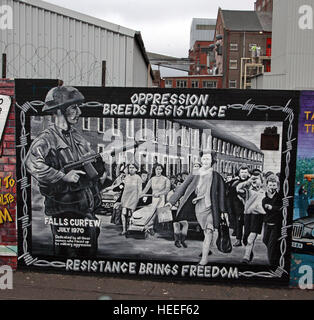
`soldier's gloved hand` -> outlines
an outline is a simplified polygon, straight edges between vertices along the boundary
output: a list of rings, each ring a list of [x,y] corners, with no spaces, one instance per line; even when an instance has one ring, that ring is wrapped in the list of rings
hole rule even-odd
[[[108,153],[107,153],[104,152],[100,154],[103,162],[105,163],[109,163],[110,157]]]
[[[70,183],[77,183],[79,181],[80,177],[80,175],[85,175],[87,174],[83,171],[79,170],[72,170],[66,174],[62,179],[64,181]]]

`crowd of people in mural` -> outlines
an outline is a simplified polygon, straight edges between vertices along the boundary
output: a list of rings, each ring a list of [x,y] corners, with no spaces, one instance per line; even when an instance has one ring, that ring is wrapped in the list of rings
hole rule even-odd
[[[279,242],[282,216],[280,209],[282,205],[282,199],[279,193],[279,175],[272,172],[262,172],[257,169],[251,171],[248,166],[242,165],[235,175],[221,175],[213,170],[213,166],[216,160],[215,152],[204,151],[199,161],[194,161],[192,172],[184,172],[170,176],[166,175],[163,165],[156,163],[151,172],[139,169],[135,163],[121,164],[118,177],[113,182],[107,179],[102,192],[117,191],[120,196],[113,208],[111,222],[121,226],[121,236],[127,235],[130,221],[134,215],[141,213],[150,217],[148,230],[150,235],[154,235],[160,226],[158,222],[158,209],[167,207],[171,209],[173,218],[171,222],[167,223],[173,233],[174,243],[176,247],[188,248],[188,234],[191,224],[197,224],[198,230],[202,230],[204,237],[200,265],[206,265],[212,252],[214,230],[218,228],[222,217],[226,216],[231,235],[234,239],[233,246],[238,247],[245,246],[245,253],[242,263],[251,263],[254,257],[254,246],[258,236],[262,234],[262,239],[267,249],[268,257],[270,265],[277,265],[280,255]]]

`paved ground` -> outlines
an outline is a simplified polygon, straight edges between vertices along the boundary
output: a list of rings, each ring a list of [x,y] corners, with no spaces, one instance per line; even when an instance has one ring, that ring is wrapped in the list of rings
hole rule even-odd
[[[110,216],[99,216],[101,223],[101,230],[98,242],[99,247],[97,256],[102,257],[110,257],[114,259],[121,258],[140,259],[145,259],[171,261],[187,261],[192,263],[196,263],[201,259],[197,256],[201,253],[202,243],[202,238],[198,235],[190,233],[187,242],[188,248],[178,248],[174,246],[173,237],[173,232],[170,228],[161,230],[153,236],[146,239],[140,239],[128,238],[120,235],[122,228],[123,227],[110,223]],[[52,254],[52,240],[50,226],[44,224],[43,216],[35,213],[33,217],[33,254]],[[244,255],[245,247],[234,248],[230,254],[224,254],[218,251],[215,244],[212,249],[213,253],[210,257],[209,262],[214,263],[224,263],[241,264]],[[254,258],[253,263],[257,265],[268,265],[266,246],[262,242],[262,236],[258,236],[254,251]],[[215,237],[213,243],[215,243],[217,232],[215,232]],[[235,242],[234,237],[231,241]]]
[[[297,289],[265,288],[250,286],[212,284],[208,285],[185,282],[147,281],[147,280],[101,276],[62,274],[43,272],[17,271],[14,275],[14,290],[0,290],[0,300],[28,299],[61,300],[97,300],[109,297],[114,300],[227,300],[314,300],[314,291],[306,291]],[[178,249],[173,246],[172,240],[161,234],[153,238],[145,240],[137,240],[129,239],[119,236],[119,227],[108,223],[108,217],[102,217],[104,224],[101,232],[100,243],[100,252],[111,255],[118,254],[127,255],[128,252],[132,251],[143,257],[147,257],[147,254],[164,255],[169,259],[175,256],[175,260],[186,259],[192,262],[197,261],[195,252],[199,253],[201,246],[201,241],[196,239],[188,239],[189,249]],[[51,248],[51,233],[49,227],[43,224],[42,215],[33,215],[33,238],[38,245],[36,249],[44,250],[48,255]],[[214,255],[210,258],[220,262],[232,259],[232,263],[238,261],[243,257],[243,248],[235,248],[232,255],[226,256],[220,254],[214,250]],[[259,238],[256,248],[256,258],[255,263],[260,264],[265,263],[265,247]]]
[[[123,279],[108,277],[78,275],[47,273],[42,273],[23,271],[18,271],[14,273],[14,290],[0,290],[0,300],[30,299],[53,300],[97,300],[108,296],[114,300],[314,300],[314,291],[306,291],[298,289],[258,288],[253,286],[223,285],[213,285],[195,284],[183,282],[169,282],[138,280]]]

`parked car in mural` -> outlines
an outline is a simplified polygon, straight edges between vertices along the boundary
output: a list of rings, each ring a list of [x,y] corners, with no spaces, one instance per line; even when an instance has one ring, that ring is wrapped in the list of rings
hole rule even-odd
[[[292,246],[298,251],[303,253],[314,254],[314,201],[312,200],[309,206],[307,211],[309,216],[298,219],[294,221],[293,226],[293,239]]]

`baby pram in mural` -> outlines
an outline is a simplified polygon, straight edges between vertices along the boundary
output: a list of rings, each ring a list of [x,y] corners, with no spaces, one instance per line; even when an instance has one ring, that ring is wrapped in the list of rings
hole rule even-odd
[[[156,219],[157,213],[163,209],[163,205],[164,201],[160,198],[154,198],[154,196],[150,205],[145,206],[138,210],[134,211],[131,217],[128,229],[125,237],[131,237],[141,239],[146,239],[150,235],[154,235],[155,231],[154,230],[154,224]],[[145,197],[152,197],[151,193]],[[172,214],[171,219],[172,221]],[[166,222],[166,220],[163,221]]]

